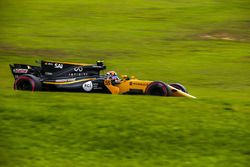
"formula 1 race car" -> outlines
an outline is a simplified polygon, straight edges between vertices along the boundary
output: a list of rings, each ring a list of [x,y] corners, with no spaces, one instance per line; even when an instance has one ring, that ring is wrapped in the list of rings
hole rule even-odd
[[[13,75],[15,79],[14,85],[14,89],[19,90],[42,91],[64,91],[77,92],[98,93],[121,94],[141,94],[161,96],[182,96],[186,97],[195,98],[195,97],[187,93],[185,87],[180,84],[176,83],[172,84],[167,84],[163,82],[159,81],[154,81],[140,80],[133,77],[130,78],[126,75],[122,75],[121,80],[118,76],[114,71],[110,71],[102,75],[99,73],[107,68],[104,66],[103,61],[97,61],[96,64],[85,64],[64,62],[48,61],[41,61],[41,66],[36,66],[24,64],[18,64],[10,65],[11,70]]]

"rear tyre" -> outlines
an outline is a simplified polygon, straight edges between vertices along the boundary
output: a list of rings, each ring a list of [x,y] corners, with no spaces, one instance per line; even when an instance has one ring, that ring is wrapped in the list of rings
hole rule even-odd
[[[164,83],[163,82],[155,81],[157,82],[153,82],[148,85],[146,89],[145,94],[149,95],[160,96],[169,96],[171,95],[171,91],[169,87]]]
[[[16,90],[20,90],[33,91],[37,91],[41,90],[41,83],[38,77],[28,74],[27,74],[19,76],[15,81],[14,86],[15,91]]]
[[[170,84],[170,86],[171,86],[186,93],[188,93],[185,87],[182,85],[178,83],[173,83],[175,84]]]

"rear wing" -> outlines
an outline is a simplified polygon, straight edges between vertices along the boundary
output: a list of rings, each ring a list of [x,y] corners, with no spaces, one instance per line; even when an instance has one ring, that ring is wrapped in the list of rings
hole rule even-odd
[[[34,75],[38,77],[41,75],[40,70],[41,72],[41,68],[38,66],[29,65],[25,64],[11,64],[9,65],[12,73],[15,79],[19,77],[21,75],[26,74],[30,74]]]

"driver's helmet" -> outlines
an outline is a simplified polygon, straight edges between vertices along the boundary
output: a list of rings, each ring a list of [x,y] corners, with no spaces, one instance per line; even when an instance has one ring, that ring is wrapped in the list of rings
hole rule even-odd
[[[116,72],[114,71],[108,71],[106,74],[107,79],[118,81],[119,79],[119,78]]]

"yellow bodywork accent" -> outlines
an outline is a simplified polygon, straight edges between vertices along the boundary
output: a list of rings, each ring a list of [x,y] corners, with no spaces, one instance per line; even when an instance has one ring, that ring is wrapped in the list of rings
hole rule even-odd
[[[116,86],[112,85],[111,80],[104,80],[104,84],[109,90],[112,94],[119,94],[120,93],[120,89]]]
[[[121,83],[116,85],[120,90],[120,94],[122,94],[128,92],[132,89],[138,90],[142,90],[142,91],[144,94],[147,87],[152,81],[148,81],[135,79],[130,79],[132,80],[122,80]]]
[[[126,79],[122,80],[121,79],[120,83],[118,83],[114,85],[112,85],[110,80],[105,80],[104,82],[105,86],[109,89],[112,94],[123,94],[128,92],[132,89],[133,90],[141,90],[143,94],[144,92],[145,94],[145,91],[147,87],[152,81],[147,81],[135,79],[125,80]]]
[[[97,78],[86,78],[88,79],[83,79],[74,81],[62,82],[42,82],[45,84],[52,84],[56,85],[61,84],[71,84],[85,81],[94,80]]]

